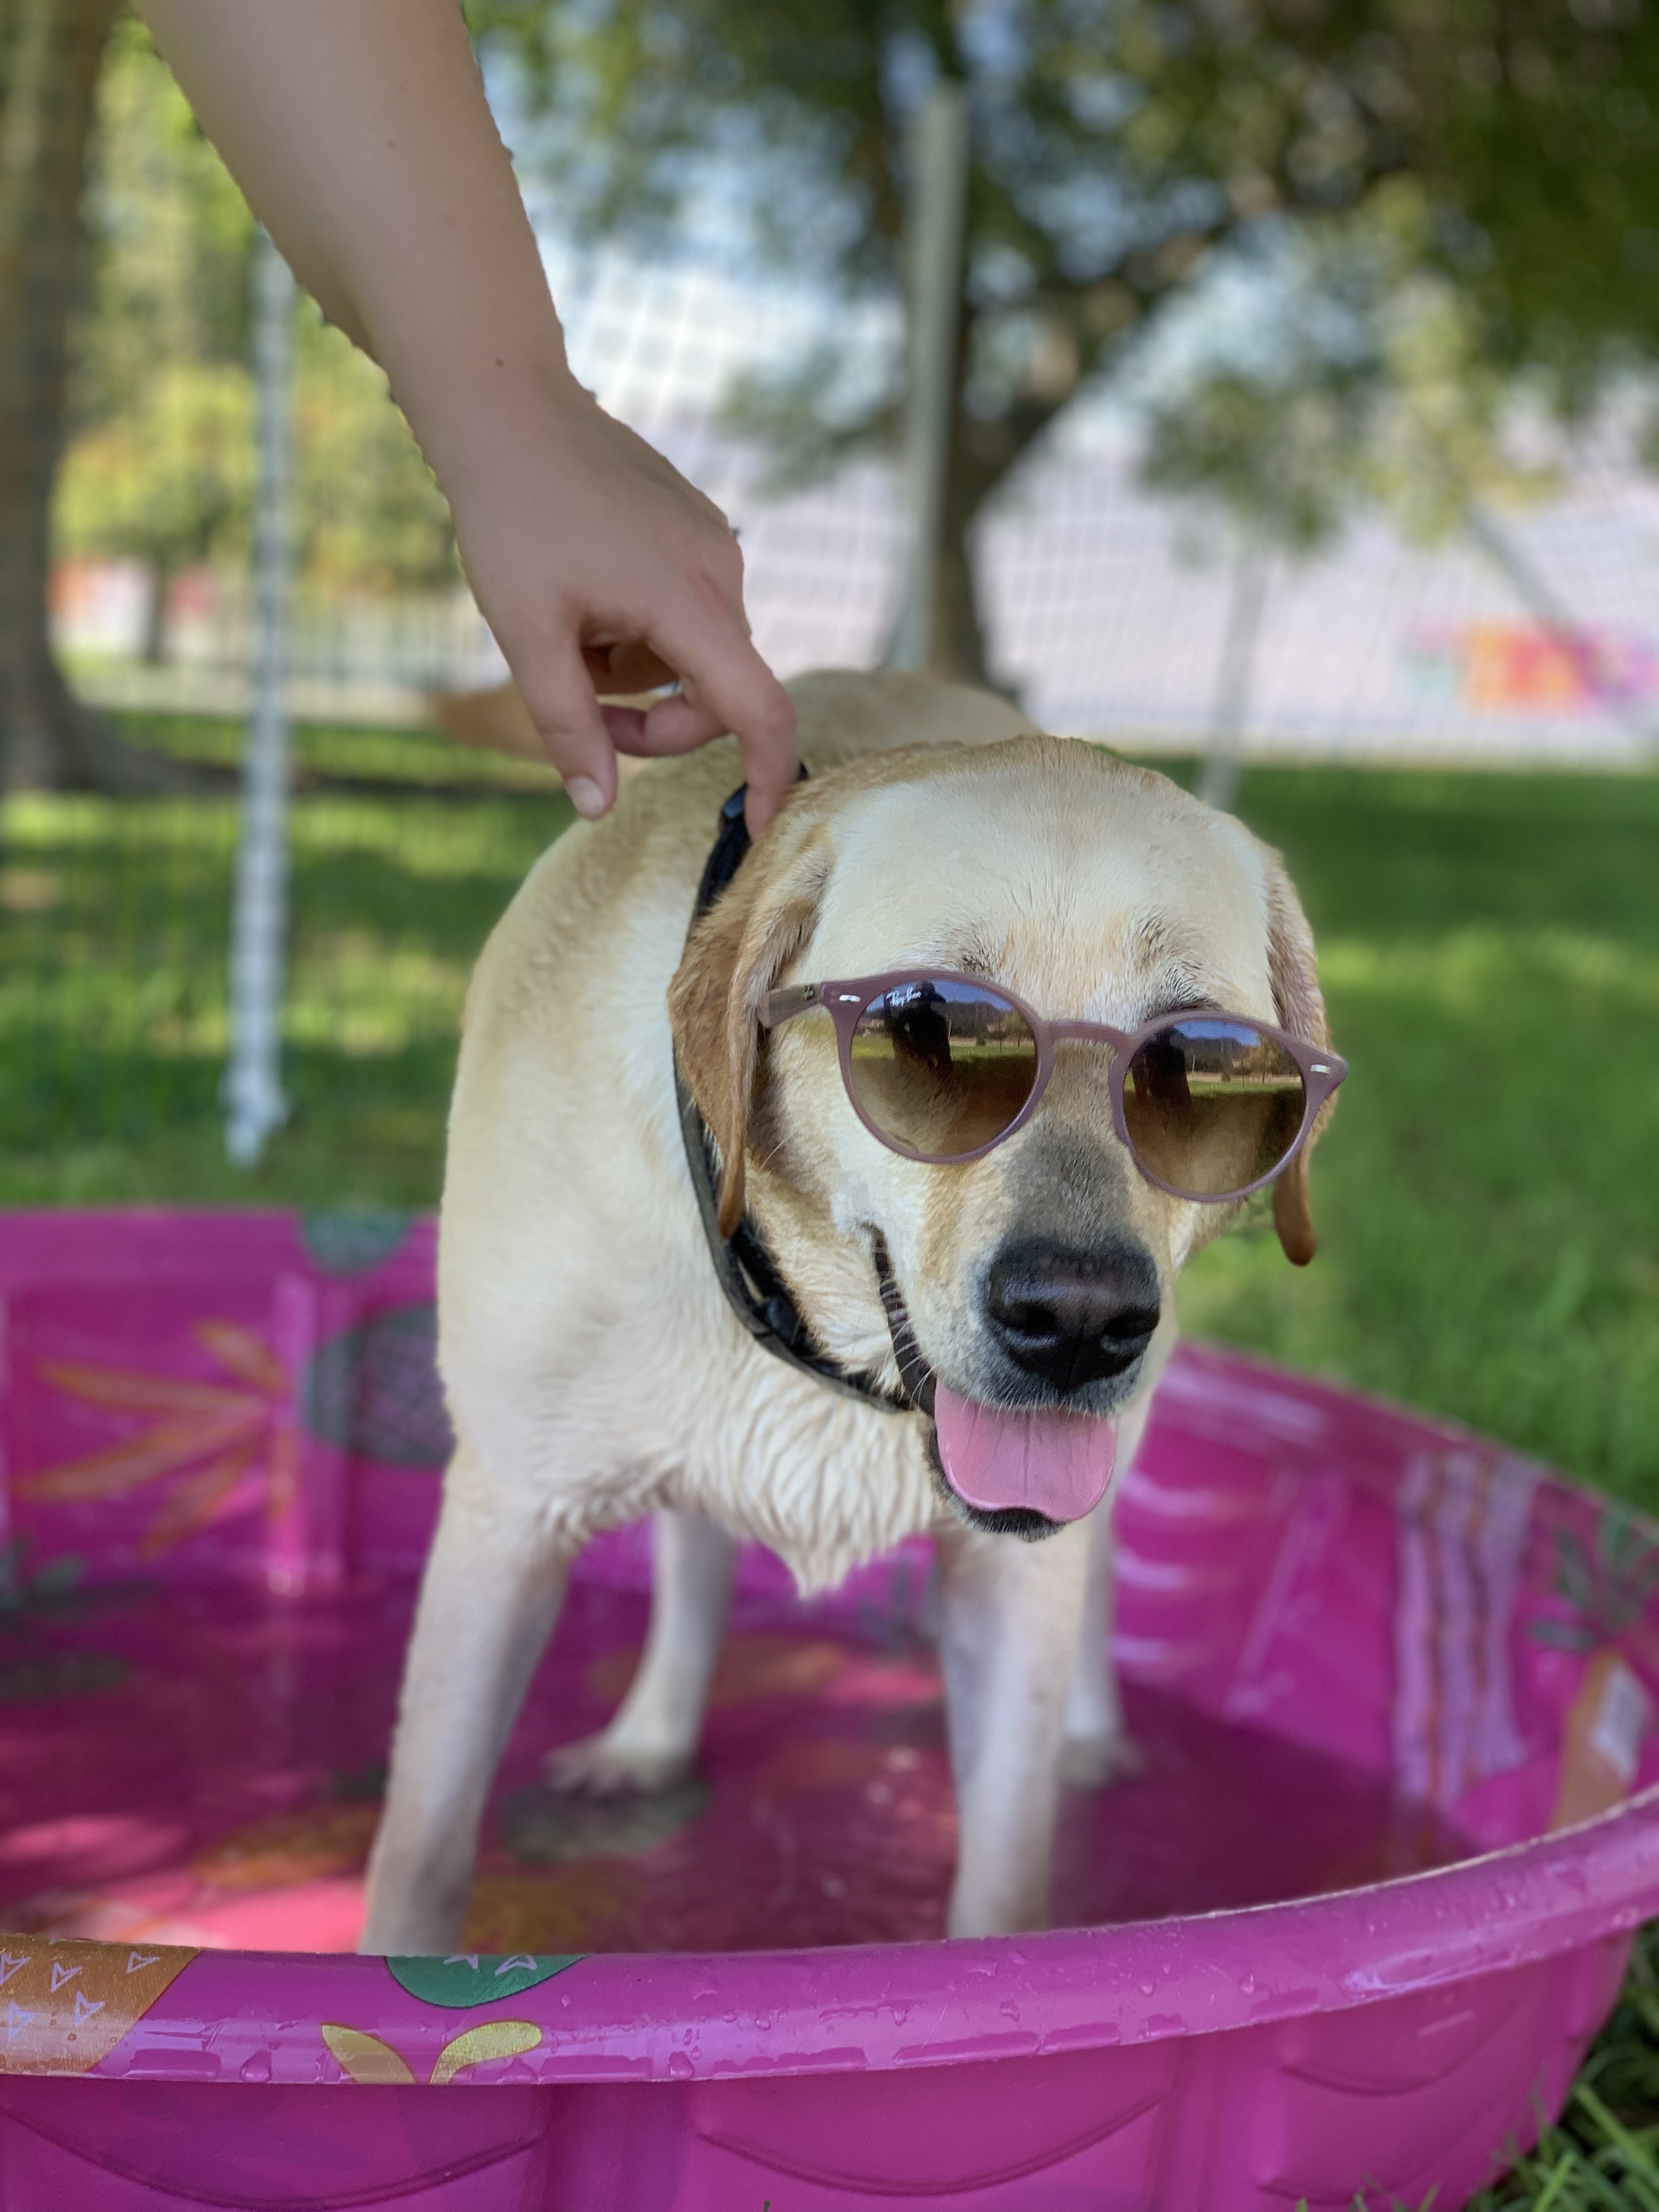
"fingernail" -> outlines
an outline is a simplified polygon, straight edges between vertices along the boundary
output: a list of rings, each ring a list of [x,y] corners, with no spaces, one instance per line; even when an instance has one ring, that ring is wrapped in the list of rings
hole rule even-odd
[[[597,817],[605,811],[605,800],[600,787],[588,776],[576,776],[567,781],[566,787],[568,797],[578,812],[586,817]]]

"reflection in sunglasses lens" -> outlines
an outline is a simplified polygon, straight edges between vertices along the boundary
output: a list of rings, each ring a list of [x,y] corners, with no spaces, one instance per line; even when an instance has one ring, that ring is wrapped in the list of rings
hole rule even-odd
[[[1301,1069],[1284,1046],[1244,1023],[1196,1017],[1170,1024],[1139,1048],[1126,1073],[1123,1097],[1126,1124],[1133,1148],[1146,1170],[1171,1188],[1194,1198],[1212,1198],[1240,1191],[1273,1170],[1288,1154],[1303,1124],[1306,1097]]]
[[[871,1001],[859,1018],[850,1045],[850,1087],[859,1109],[885,1140],[903,1153],[938,1159],[960,1158],[987,1146],[1005,1133],[1025,1106],[1036,1081],[1037,1061],[1036,1042],[1024,1017],[998,993],[968,981],[916,981],[894,988]]]

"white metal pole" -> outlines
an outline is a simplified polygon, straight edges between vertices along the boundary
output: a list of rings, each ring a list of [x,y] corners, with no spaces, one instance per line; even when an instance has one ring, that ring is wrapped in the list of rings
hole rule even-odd
[[[906,230],[908,375],[905,422],[905,494],[908,546],[899,615],[887,654],[890,667],[923,672],[933,657],[939,546],[944,521],[956,379],[956,360],[964,244],[969,158],[968,110],[964,88],[956,80],[940,77],[920,105],[911,122]]]
[[[230,1050],[224,1085],[228,1155],[240,1166],[255,1165],[289,1110],[282,1089],[281,1036],[288,906],[289,734],[285,698],[289,588],[291,553],[289,505],[292,362],[295,287],[287,264],[262,231],[255,249],[252,344],[257,390],[258,484],[253,561],[254,614],[253,693],[243,766],[240,836],[233,895],[229,983]]]
[[[1256,532],[1241,529],[1219,663],[1209,741],[1199,781],[1198,795],[1206,804],[1230,811],[1237,804],[1257,650],[1266,603],[1268,558]]]

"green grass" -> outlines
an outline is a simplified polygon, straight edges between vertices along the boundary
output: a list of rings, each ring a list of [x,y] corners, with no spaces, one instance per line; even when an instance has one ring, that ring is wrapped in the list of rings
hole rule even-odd
[[[285,1072],[293,1117],[258,1171],[243,1175],[225,1161],[218,1092],[226,1044],[225,935],[237,827],[231,798],[113,800],[86,797],[12,799],[0,812],[0,1204],[87,1206],[141,1200],[412,1207],[434,1204],[439,1187],[445,1112],[465,983],[479,946],[531,862],[572,818],[562,793],[426,797],[416,788],[388,799],[320,793],[297,799],[293,811],[293,961]]]
[[[557,793],[560,781],[550,764],[461,746],[435,729],[300,724],[293,730],[292,750],[300,788],[322,781],[385,786],[404,793],[424,787],[483,792],[503,789],[545,794]],[[138,747],[187,765],[235,773],[242,757],[243,725],[228,719],[154,711],[131,711],[109,716]]]
[[[1335,1033],[1353,1073],[1312,1178],[1322,1252],[1305,1273],[1285,1266],[1262,1216],[1199,1260],[1182,1285],[1185,1325],[1340,1380],[1462,1419],[1654,1511],[1659,1497],[1659,776],[1284,770],[1251,773],[1240,811],[1287,855],[1316,930]],[[561,796],[496,788],[497,773],[422,733],[316,732],[300,746],[309,772],[351,779],[351,792],[311,787],[294,807],[295,978],[287,1030],[293,1121],[252,1176],[226,1164],[216,1093],[224,1048],[224,928],[235,830],[231,800],[15,799],[0,812],[0,1203],[236,1202],[410,1207],[435,1201],[457,1018],[471,960],[531,860],[571,817]],[[1659,2212],[1659,2003],[1650,1942],[1561,2124],[1486,2202],[1492,2212]],[[229,764],[230,726],[134,716],[134,735],[185,758]]]
[[[1306,1272],[1287,1268],[1265,1231],[1230,1238],[1202,1256],[1182,1283],[1185,1325],[1357,1385],[1464,1419],[1650,1509],[1659,1508],[1659,777],[1417,775],[1285,770],[1249,777],[1242,810],[1255,829],[1285,850],[1314,921],[1336,1039],[1352,1073],[1312,1173],[1322,1254]]]

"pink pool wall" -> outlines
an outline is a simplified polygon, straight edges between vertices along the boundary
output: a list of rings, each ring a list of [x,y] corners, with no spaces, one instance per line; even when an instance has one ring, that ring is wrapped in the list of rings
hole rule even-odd
[[[209,1581],[251,1577],[281,1592],[336,1582],[350,1571],[417,1574],[434,1518],[447,1432],[433,1369],[435,1231],[431,1223],[387,1217],[304,1221],[287,1214],[155,1214],[0,1216],[0,1297],[5,1299],[5,1417],[0,1440],[9,1534],[38,1567],[68,1553],[94,1581],[135,1575]]]
[[[1659,1905],[1655,1530],[1482,1441],[1212,1352],[1187,1350],[1169,1377],[1145,1455],[1121,1495],[1118,1662],[1133,1679],[1383,1774],[1488,1856],[1338,1896],[1188,1919],[994,1942],[769,1954],[455,1960],[446,1983],[380,1960],[0,1938],[0,2203],[123,2212],[167,2205],[618,2206],[656,2212],[823,2212],[911,2197],[965,2212],[1348,2205],[1357,2188],[1455,2205],[1555,2107],[1616,1988],[1632,1927]],[[445,1429],[431,1375],[433,1245],[429,1226],[258,1216],[0,1216],[0,1498],[13,1587],[50,1591],[67,1559],[86,1582],[258,1580],[277,1594],[416,1571],[435,1508]],[[637,1579],[643,1552],[626,1536],[598,1547],[589,1572]],[[1576,1790],[1595,1817],[1550,1833]],[[1600,1759],[1588,1799],[1573,1747]]]

